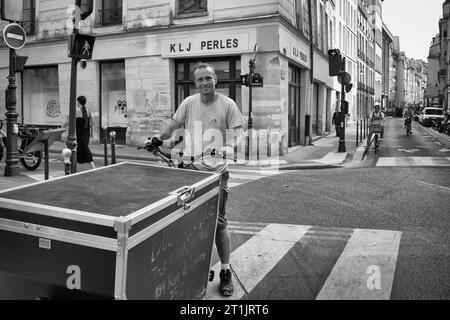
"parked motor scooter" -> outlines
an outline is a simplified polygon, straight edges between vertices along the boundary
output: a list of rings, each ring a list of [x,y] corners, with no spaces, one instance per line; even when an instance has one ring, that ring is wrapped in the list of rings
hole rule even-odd
[[[0,120],[0,162],[3,158],[3,156],[6,149],[7,143],[7,139],[6,134],[3,130],[3,121],[5,120]]]

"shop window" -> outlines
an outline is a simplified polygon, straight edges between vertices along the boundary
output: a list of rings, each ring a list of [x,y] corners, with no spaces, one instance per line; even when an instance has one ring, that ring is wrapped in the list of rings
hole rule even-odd
[[[48,66],[50,67],[26,68],[23,72],[23,102],[23,111],[22,115],[24,124],[49,125],[62,125],[67,119],[68,111],[63,114],[60,103],[59,92],[59,87],[58,70],[57,66]]]
[[[175,111],[185,98],[197,92],[193,79],[193,68],[199,61],[208,63],[214,66],[218,81],[216,88],[216,92],[223,94],[234,100],[242,112],[241,88],[240,77],[241,72],[240,63],[240,57],[233,57],[225,60],[212,58],[189,60],[180,60],[176,61],[176,92],[175,90],[176,100]]]
[[[112,25],[122,24],[122,0],[101,0],[101,7],[98,11],[99,15],[98,16],[98,24],[103,26]]]
[[[126,91],[125,68],[125,61],[114,61],[112,62],[103,62],[100,64],[101,84],[101,117],[100,122],[102,127],[106,125],[109,131],[113,130],[116,131],[116,142],[119,144],[126,144],[126,129],[128,125]],[[103,130],[101,130],[101,138],[103,138]]]
[[[178,7],[178,14],[191,14],[196,13],[207,12],[207,0],[179,0]]]
[[[23,20],[21,24],[25,31],[28,36],[32,36],[35,35],[35,23],[36,9],[36,5],[35,0],[23,0],[24,3],[23,8]]]

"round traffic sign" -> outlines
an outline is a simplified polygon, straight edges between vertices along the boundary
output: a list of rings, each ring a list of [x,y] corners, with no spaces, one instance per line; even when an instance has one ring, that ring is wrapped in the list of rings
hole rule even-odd
[[[12,49],[20,49],[25,45],[26,41],[26,34],[23,28],[19,25],[15,23],[11,23],[4,28],[3,33],[3,38],[7,46],[11,48]]]

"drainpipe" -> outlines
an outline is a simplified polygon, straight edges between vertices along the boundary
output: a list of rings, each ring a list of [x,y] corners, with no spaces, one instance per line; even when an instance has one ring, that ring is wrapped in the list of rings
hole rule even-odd
[[[310,72],[310,84],[311,82],[310,91],[310,113],[311,113],[313,101],[314,85],[314,57],[313,30],[312,25],[313,27],[312,16],[312,0],[308,0],[309,14],[310,43],[310,65],[311,63]],[[309,120],[309,126],[308,130],[309,134],[308,137],[304,137],[307,139],[307,145],[313,145],[311,136],[312,134],[312,117],[310,122]],[[307,123],[305,120],[305,124]]]

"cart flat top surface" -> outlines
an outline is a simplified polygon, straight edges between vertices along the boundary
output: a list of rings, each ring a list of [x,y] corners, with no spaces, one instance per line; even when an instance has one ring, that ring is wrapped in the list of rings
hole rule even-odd
[[[78,174],[66,176],[62,178],[43,182],[0,193],[0,198],[23,201],[33,203],[118,217],[128,215],[165,198],[172,192],[184,186],[190,186],[210,177],[211,173],[132,163],[123,163],[121,164],[83,172]]]

